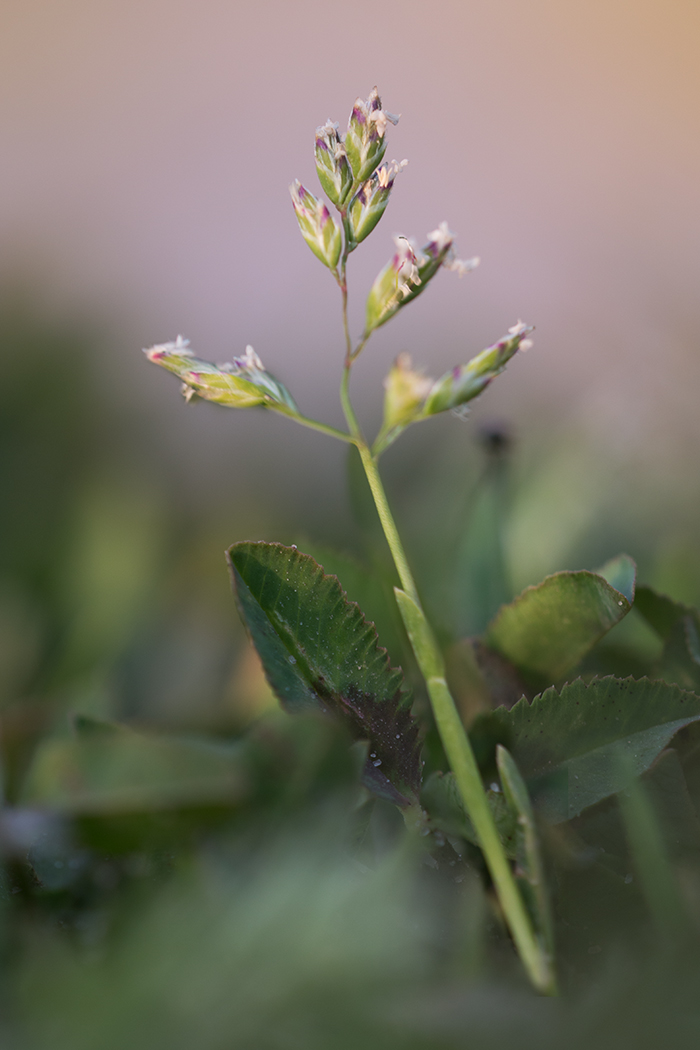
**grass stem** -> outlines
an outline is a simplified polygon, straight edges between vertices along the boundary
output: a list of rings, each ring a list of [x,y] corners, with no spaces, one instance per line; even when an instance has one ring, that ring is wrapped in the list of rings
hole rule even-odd
[[[412,647],[426,683],[437,727],[466,810],[474,826],[506,920],[520,957],[534,987],[543,994],[556,994],[555,978],[549,954],[537,937],[502,844],[488,803],[480,772],[470,743],[445,679],[443,659],[422,608],[415,583],[386,496],[376,462],[366,444],[358,440],[357,445],[380,519],[403,589],[396,591],[397,599]]]

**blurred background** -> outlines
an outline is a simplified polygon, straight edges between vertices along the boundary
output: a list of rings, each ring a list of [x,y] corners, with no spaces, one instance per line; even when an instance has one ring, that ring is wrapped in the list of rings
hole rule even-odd
[[[638,560],[642,579],[689,602],[699,599],[697,452],[700,437],[698,323],[700,138],[697,125],[699,7],[693,0],[440,0],[397,4],[208,0],[5,0],[0,11],[0,118],[4,151],[0,220],[0,486],[0,685],[5,697],[5,733],[23,739],[67,709],[176,727],[227,729],[270,703],[232,604],[222,551],[233,541],[256,538],[296,542],[338,573],[353,598],[353,565],[370,557],[372,526],[343,446],[270,415],[183,404],[174,378],[148,366],[139,349],[184,334],[201,357],[224,361],[251,344],[307,412],[337,425],[342,338],[338,288],[300,238],[286,187],[297,176],[314,191],[313,129],[330,117],[344,128],[354,99],[378,85],[386,109],[403,115],[389,135],[388,157],[409,158],[381,225],[350,261],[351,319],[359,335],[367,289],[391,253],[394,232],[422,239],[443,219],[457,232],[458,255],[481,255],[481,268],[463,279],[442,273],[423,297],[378,333],[356,368],[353,390],[361,419],[370,431],[379,425],[383,378],[395,354],[406,349],[433,376],[475,354],[521,318],[536,326],[535,348],[514,362],[463,423],[449,416],[414,429],[384,459],[386,482],[423,586],[459,552],[469,582],[470,537],[489,528],[496,512],[511,592],[557,569],[593,567],[623,549]],[[484,427],[510,434],[507,475],[496,509],[483,509]],[[433,586],[433,615],[447,623],[450,598]]]

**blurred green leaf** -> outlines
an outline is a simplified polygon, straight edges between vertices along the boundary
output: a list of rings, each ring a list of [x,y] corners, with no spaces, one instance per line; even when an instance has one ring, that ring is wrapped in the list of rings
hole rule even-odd
[[[60,573],[64,631],[50,679],[52,687],[70,681],[89,669],[112,664],[147,617],[153,601],[153,589],[163,551],[167,527],[157,494],[133,483],[126,484],[113,477],[86,485],[74,507],[70,542],[64,555]]]
[[[272,815],[275,807],[287,812],[316,801],[327,802],[328,798],[350,793],[355,800],[358,777],[366,756],[366,745],[353,744],[353,737],[339,721],[324,717],[319,711],[312,711],[290,718],[278,709],[256,722],[241,741],[255,790],[255,801],[259,804],[258,821]]]
[[[630,777],[638,775],[648,768],[680,728],[700,719],[700,697],[660,681],[608,678],[587,683],[580,679],[563,687],[560,693],[552,687],[529,703],[523,698],[509,711],[501,708],[490,717],[500,722],[503,733],[510,735],[512,752],[537,806],[554,823],[576,816],[584,809],[625,787]],[[622,756],[627,756],[627,767],[623,768]],[[478,717],[474,727],[478,734]]]
[[[32,601],[27,593],[16,587],[8,587],[0,585],[0,706],[4,707],[15,699],[27,686],[41,656],[43,637],[42,609],[38,603]]]
[[[83,713],[77,713],[73,719],[73,727],[76,733],[80,737],[103,736],[111,736],[123,732],[129,732],[128,728],[116,722],[95,718],[94,716]]]
[[[502,608],[486,632],[484,642],[508,660],[524,675],[538,681],[556,682],[575,666],[598,641],[627,614],[632,605],[626,595],[609,584],[603,576],[585,571],[561,572],[548,577],[539,585],[527,588],[513,603]],[[629,587],[629,567],[625,563],[616,577]]]
[[[145,736],[117,723],[105,722],[79,714],[73,722],[78,739],[64,738],[47,740],[38,753],[22,797],[30,800],[25,812],[40,806],[56,817],[70,817],[77,842],[108,855],[141,851],[151,855],[165,849],[183,856],[207,833],[235,826],[276,827],[304,808],[344,798],[356,799],[359,773],[366,756],[366,744],[352,747],[352,739],[341,724],[314,711],[291,719],[278,710],[258,720],[242,738],[226,743],[208,739]]]
[[[229,746],[201,741],[142,735],[125,727],[84,720],[78,737],[48,738],[38,747],[21,791],[20,802],[76,815],[130,813],[217,803],[237,804],[248,794],[248,778],[237,751]]]
[[[400,805],[411,804],[417,796],[421,779],[417,724],[411,719],[409,698],[401,692],[402,672],[390,666],[385,649],[379,648],[376,632],[365,620],[358,606],[348,602],[336,577],[327,576],[315,560],[293,548],[267,543],[239,543],[230,548],[228,556],[239,609],[261,658],[269,683],[289,713],[318,708],[338,716],[355,738],[369,740],[369,754],[362,779],[372,791]]]
[[[370,871],[351,861],[341,832],[347,818],[347,807],[334,805],[310,827],[302,823],[284,828],[258,842],[255,836],[238,837],[228,861],[221,854],[180,866],[170,879],[116,904],[114,919],[118,936],[99,935],[101,916],[88,916],[78,936],[65,938],[55,922],[31,939],[11,978],[22,1039],[10,1045],[35,1050],[206,1050],[384,1050],[388,1047],[417,1047],[397,1006],[397,996],[416,992],[428,962],[430,902],[415,895],[416,859],[401,848],[390,850]]]
[[[508,449],[510,443],[506,434],[494,428],[482,436],[487,457],[484,471],[472,494],[464,528],[459,540],[450,577],[454,596],[454,622],[451,627],[457,637],[481,634],[502,605],[512,600],[513,592],[506,564],[503,536],[510,483]]]
[[[687,776],[688,769],[684,767],[681,752],[674,747],[665,750],[642,779],[647,793],[658,816],[666,848],[672,860],[697,864],[700,860],[700,822],[697,811],[690,793]],[[682,736],[690,736],[691,732],[687,731]]]
[[[0,504],[0,577],[16,581],[33,597],[48,605],[56,598],[55,567],[60,566],[72,502],[98,452],[103,451],[109,414],[105,409],[104,389],[95,382],[94,364],[95,347],[89,333],[77,325],[45,322],[38,304],[14,288],[12,295],[0,290],[0,351],[4,380],[0,394],[0,487],[5,494],[14,494]]]
[[[670,860],[658,812],[643,781],[631,775],[628,785],[619,793],[618,799],[635,868],[650,912],[654,919],[660,934],[666,937],[673,933],[679,934],[687,923],[688,917],[679,893],[679,889]],[[623,755],[620,760],[629,765],[629,756]]]

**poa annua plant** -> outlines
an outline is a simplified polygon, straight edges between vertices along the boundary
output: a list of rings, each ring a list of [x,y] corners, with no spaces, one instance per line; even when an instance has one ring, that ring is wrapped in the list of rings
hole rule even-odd
[[[227,553],[237,602],[274,692],[289,713],[318,708],[337,717],[354,738],[368,743],[362,781],[368,790],[402,808],[407,827],[417,833],[434,830],[481,850],[503,916],[534,988],[551,995],[556,989],[553,925],[538,828],[572,821],[598,802],[618,796],[626,836],[653,923],[682,930],[686,914],[662,836],[638,778],[661,760],[678,731],[700,720],[700,613],[636,583],[636,565],[622,554],[595,571],[559,571],[500,608],[479,639],[462,642],[470,686],[497,710],[479,713],[466,731],[447,682],[443,655],[428,621],[379,475],[379,457],[408,427],[445,411],[462,412],[529,342],[530,328],[520,321],[490,347],[436,379],[428,378],[402,353],[385,378],[384,417],[372,443],[361,431],[349,394],[352,369],[375,332],[422,294],[442,269],[466,273],[478,263],[456,259],[453,236],[443,221],[420,248],[404,236],[396,238],[394,254],[377,276],[367,296],[364,329],[355,343],[348,326],[348,259],[380,222],[405,162],[386,162],[387,128],[399,120],[384,110],[376,88],[366,100],[356,100],[344,138],[331,120],[315,132],[315,165],[328,205],[296,180],[291,187],[292,203],[302,236],[339,286],[345,346],[339,395],[348,429],[341,430],[304,415],[285,386],[267,370],[251,346],[230,364],[216,365],[198,359],[183,338],[145,350],[148,359],[179,376],[186,401],[200,399],[235,408],[263,407],[357,448],[401,585],[394,590],[398,608],[427,690],[450,770],[432,773],[423,784],[419,727],[412,715],[400,670],[394,669],[358,606],[348,601],[337,579],[298,549],[260,542],[235,543]],[[600,647],[608,643],[615,667],[638,676],[640,664],[606,637],[633,608],[657,639],[642,663],[642,677],[612,677]],[[490,655],[486,674],[478,666],[482,654]],[[489,756],[480,769],[474,750]],[[497,706],[509,692],[510,706]]]
[[[378,274],[367,296],[364,331],[355,345],[348,328],[348,258],[376,227],[387,208],[397,176],[408,162],[386,161],[387,127],[400,119],[384,110],[376,87],[366,100],[356,99],[344,138],[331,120],[316,130],[315,157],[319,182],[335,213],[296,179],[289,189],[301,234],[318,260],[327,267],[340,289],[345,347],[340,396],[348,430],[344,432],[302,414],[288,389],[267,370],[251,346],[231,363],[216,365],[198,359],[183,338],[144,350],[148,359],[180,377],[185,400],[202,399],[233,408],[263,407],[354,446],[358,449],[401,584],[394,595],[429,694],[434,714],[462,804],[473,825],[513,938],[535,988],[551,993],[555,984],[551,945],[545,924],[533,921],[505,851],[468,737],[447,686],[442,655],[425,614],[378,471],[379,456],[411,425],[448,410],[459,411],[482,392],[516,354],[530,347],[530,328],[520,321],[492,346],[433,381],[414,367],[408,354],[398,356],[385,380],[384,419],[373,444],[362,433],[349,395],[351,371],[375,331],[411,305],[442,269],[467,274],[480,260],[459,260],[454,253],[454,237],[443,220],[420,248],[405,236],[396,237],[393,256]],[[364,783],[403,807],[408,824],[421,826],[419,736],[400,685],[400,673],[390,669],[359,609],[350,607],[336,583],[308,558],[294,550],[267,544],[236,544],[229,555],[238,601],[271,683],[286,708],[292,711],[311,703],[341,715],[370,746]],[[527,792],[510,755],[502,747],[499,761],[504,791],[526,825],[532,825]],[[310,654],[311,619],[324,621],[322,634],[325,651]],[[301,621],[301,610],[315,601],[316,609],[306,608],[307,622]]]

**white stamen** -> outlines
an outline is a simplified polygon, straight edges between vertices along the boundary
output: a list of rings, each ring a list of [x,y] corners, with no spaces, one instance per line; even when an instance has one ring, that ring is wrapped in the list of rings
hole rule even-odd
[[[333,122],[329,117],[327,121],[324,125],[318,127],[316,130],[317,137],[334,138],[339,126],[337,122]]]
[[[386,188],[391,180],[408,164],[408,160],[404,159],[400,163],[395,160],[384,164],[377,170],[377,176],[379,184],[381,188]]]
[[[389,165],[378,168],[377,177],[380,188],[387,188],[391,177]]]
[[[176,354],[189,357],[193,356],[193,351],[189,349],[190,341],[178,335],[175,341],[170,341],[163,344],[158,344],[143,350],[147,354],[153,353],[160,354]]]
[[[528,327],[521,319],[515,325],[509,328],[508,334],[512,336],[517,336],[523,334],[527,331]]]
[[[451,233],[446,222],[443,221],[437,229],[428,234],[428,242],[434,245],[439,254],[452,245],[455,235]]]
[[[456,272],[461,278],[465,273],[473,271],[480,263],[480,257],[474,257],[467,260],[463,260],[452,257],[445,260],[443,264],[445,269]]]
[[[236,364],[247,370],[258,369],[256,370],[264,371],[264,366],[261,360],[251,345],[247,345],[244,357],[236,358]]]
[[[383,110],[379,109],[369,114],[369,122],[376,124],[376,129],[380,137],[384,137],[386,131],[387,117]]]
[[[399,262],[397,269],[397,291],[404,298],[410,294],[414,287],[421,284],[416,253],[412,245],[408,239],[399,235],[395,240]]]

